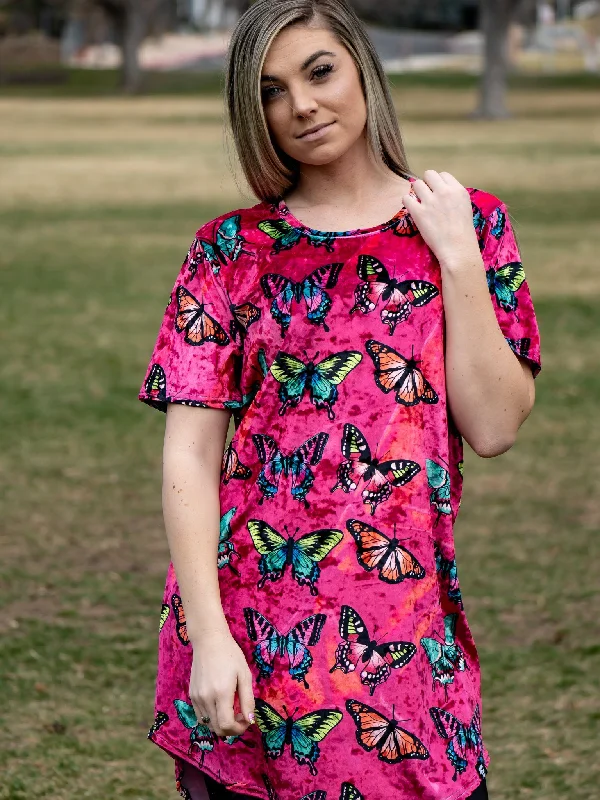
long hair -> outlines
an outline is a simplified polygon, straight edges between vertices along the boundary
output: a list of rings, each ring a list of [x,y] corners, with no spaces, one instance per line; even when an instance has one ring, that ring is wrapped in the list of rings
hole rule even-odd
[[[353,58],[359,73],[367,107],[367,141],[374,156],[395,173],[406,178],[410,175],[398,122],[387,79],[380,60],[361,22],[346,0],[257,0],[241,17],[233,33],[228,51],[225,74],[226,118],[242,170],[251,189],[260,200],[275,202],[298,183],[299,165],[274,144],[269,133],[262,102],[260,79],[266,54],[275,37],[289,25],[319,21],[332,32]]]

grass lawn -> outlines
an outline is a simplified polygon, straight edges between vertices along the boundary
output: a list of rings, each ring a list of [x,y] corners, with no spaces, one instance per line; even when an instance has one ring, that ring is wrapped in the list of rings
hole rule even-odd
[[[0,798],[4,800],[93,798],[175,799],[171,760],[144,738],[152,719],[158,617],[168,556],[160,509],[160,463],[164,418],[135,399],[171,286],[197,226],[222,211],[253,202],[228,173],[218,96],[23,97],[8,89],[0,96],[0,312],[3,334],[0,473],[3,489],[0,579],[0,687]],[[495,192],[510,205],[542,330],[544,367],[537,383],[537,405],[511,452],[489,461],[467,453],[465,494],[456,532],[462,590],[483,665],[484,731],[492,759],[489,783],[493,800],[591,800],[599,795],[600,767],[597,751],[600,715],[600,601],[596,584],[600,568],[600,426],[596,420],[600,395],[600,94],[583,85],[521,85],[510,98],[515,117],[502,123],[472,122],[466,116],[474,104],[473,84],[399,80],[394,89],[413,170],[448,169],[465,184]]]

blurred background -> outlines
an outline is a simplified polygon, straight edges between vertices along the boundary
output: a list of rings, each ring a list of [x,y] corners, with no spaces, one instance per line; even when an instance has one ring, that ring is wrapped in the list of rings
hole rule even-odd
[[[224,142],[221,69],[228,36],[244,4],[215,0],[0,0],[0,310],[2,326],[0,577],[0,799],[175,798],[171,759],[144,738],[152,720],[158,622],[168,554],[160,507],[160,466],[164,417],[136,400],[170,290],[197,227],[224,211],[256,202],[231,170]],[[581,800],[599,798],[600,642],[599,618],[600,356],[600,2],[501,0],[356,0],[389,75],[412,170],[449,170],[465,185],[496,193],[509,205],[540,323],[544,356],[534,411],[509,453],[488,461],[467,452],[465,494],[455,532],[464,601],[483,665],[483,729],[492,759],[489,781],[493,800]]]

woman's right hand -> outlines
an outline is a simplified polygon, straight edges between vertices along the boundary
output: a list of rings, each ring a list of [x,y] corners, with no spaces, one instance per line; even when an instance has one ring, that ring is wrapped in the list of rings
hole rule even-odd
[[[193,641],[193,657],[189,688],[189,693],[198,721],[204,716],[209,716],[210,722],[206,725],[219,736],[241,735],[254,720],[254,698],[252,684],[252,675],[245,656],[228,629],[204,633]],[[241,714],[234,715],[234,698],[237,691]]]

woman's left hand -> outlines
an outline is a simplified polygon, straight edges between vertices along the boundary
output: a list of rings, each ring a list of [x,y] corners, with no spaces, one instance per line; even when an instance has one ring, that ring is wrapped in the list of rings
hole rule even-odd
[[[442,266],[450,267],[481,256],[474,226],[470,195],[458,180],[448,172],[439,173],[434,170],[426,170],[423,174],[424,180],[418,179],[411,184],[416,196],[410,194],[403,196],[402,200],[424,239]]]

